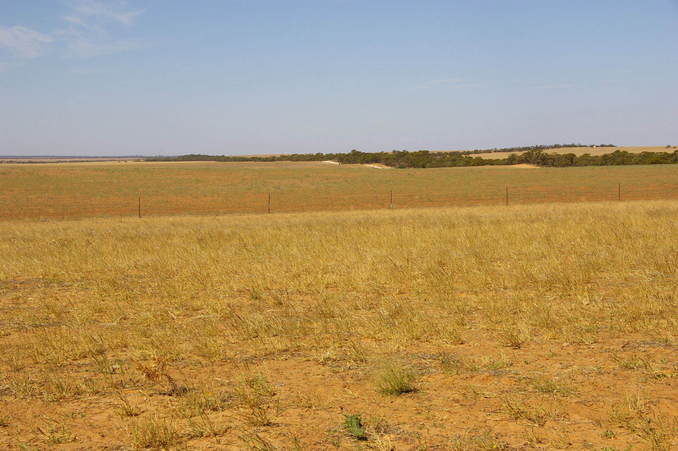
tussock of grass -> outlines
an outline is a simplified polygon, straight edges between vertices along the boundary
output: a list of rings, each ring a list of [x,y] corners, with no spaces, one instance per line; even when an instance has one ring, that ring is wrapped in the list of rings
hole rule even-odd
[[[395,396],[416,391],[417,389],[414,383],[417,374],[410,368],[391,364],[380,370],[376,377],[376,386],[378,391],[383,394]]]
[[[180,400],[177,408],[181,416],[189,418],[212,412],[217,412],[225,409],[231,402],[233,397],[232,394],[216,392],[209,390],[202,389],[190,391],[184,396]]]
[[[140,420],[131,427],[131,440],[133,445],[139,448],[166,448],[171,447],[177,444],[179,439],[179,434],[174,424],[170,420],[154,417]]]

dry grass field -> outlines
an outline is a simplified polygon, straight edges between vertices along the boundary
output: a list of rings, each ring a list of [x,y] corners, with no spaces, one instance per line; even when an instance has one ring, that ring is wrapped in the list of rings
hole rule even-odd
[[[106,218],[50,222],[0,221],[0,449],[21,450],[134,448],[292,450],[525,450],[530,449],[675,450],[678,408],[676,335],[678,323],[678,201],[651,201],[460,208],[206,217]],[[22,177],[38,190],[49,175],[54,199],[76,193],[90,199],[99,190],[116,199],[132,194],[149,168],[169,196],[181,197],[185,186],[199,186],[203,195],[233,186],[232,176],[256,191],[292,185],[317,187],[316,175],[283,181],[284,168],[273,168],[262,182],[245,169],[238,173],[220,165],[153,166],[114,168],[62,167],[61,171],[89,171],[77,183],[54,168],[3,169],[4,184]],[[471,183],[484,172],[402,171],[415,188],[424,177],[440,181],[460,175]],[[353,182],[381,187],[393,171],[355,169]],[[330,167],[320,174],[328,190],[351,186]],[[589,172],[561,171],[593,185],[611,173],[587,168]],[[549,171],[493,172],[502,182]],[[633,168],[648,177],[677,173],[673,168]],[[209,176],[203,185],[194,180],[196,169]],[[95,185],[109,175],[114,183]],[[174,183],[161,179],[172,170]]]
[[[678,199],[678,165],[549,168],[531,169],[512,167],[495,167],[383,170],[356,165],[332,165],[319,162],[289,163],[211,163],[91,162],[62,164],[0,165],[0,219],[36,219],[137,216],[139,194],[141,194],[142,216],[194,214],[265,213],[270,192],[272,212],[292,212],[388,208],[392,190],[394,207],[429,207],[504,204],[507,185],[511,204],[543,202],[571,202],[617,200],[620,183],[623,200]]]

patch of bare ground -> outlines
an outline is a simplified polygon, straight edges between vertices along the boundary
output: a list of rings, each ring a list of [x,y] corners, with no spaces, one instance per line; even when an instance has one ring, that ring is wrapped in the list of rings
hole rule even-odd
[[[541,167],[533,164],[521,163],[522,164],[506,165],[499,165],[487,166],[485,167],[492,168],[500,168],[519,169],[538,169]]]
[[[377,169],[393,169],[393,168],[383,164],[378,163],[374,163],[372,164],[365,164],[361,166]]]

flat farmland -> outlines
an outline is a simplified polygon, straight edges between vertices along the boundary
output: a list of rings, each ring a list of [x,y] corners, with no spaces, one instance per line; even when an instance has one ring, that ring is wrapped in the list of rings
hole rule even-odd
[[[271,212],[292,212],[388,208],[392,204],[393,208],[487,205],[497,205],[506,203],[507,189],[510,204],[550,202],[606,201],[619,199],[626,200],[678,199],[678,165],[553,168],[482,167],[426,169],[380,169],[356,165],[335,165],[319,162],[284,163],[144,162],[89,162],[57,164],[0,164],[0,219],[55,219],[138,215],[140,199],[142,216],[195,214],[258,213],[267,212],[269,195]]]

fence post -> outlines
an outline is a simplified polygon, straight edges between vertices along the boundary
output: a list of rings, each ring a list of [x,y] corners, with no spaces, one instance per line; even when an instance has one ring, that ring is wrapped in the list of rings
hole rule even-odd
[[[509,188],[507,184],[505,187],[505,205],[508,206],[509,204]]]
[[[618,201],[621,201],[621,185],[619,182],[618,187]]]
[[[142,217],[141,212],[141,195],[139,192],[138,201],[138,218],[140,218]]]
[[[268,195],[267,204],[267,213],[271,214],[271,194],[269,191]]]
[[[394,191],[390,190],[390,199],[389,208],[392,209],[393,209],[393,192]]]

